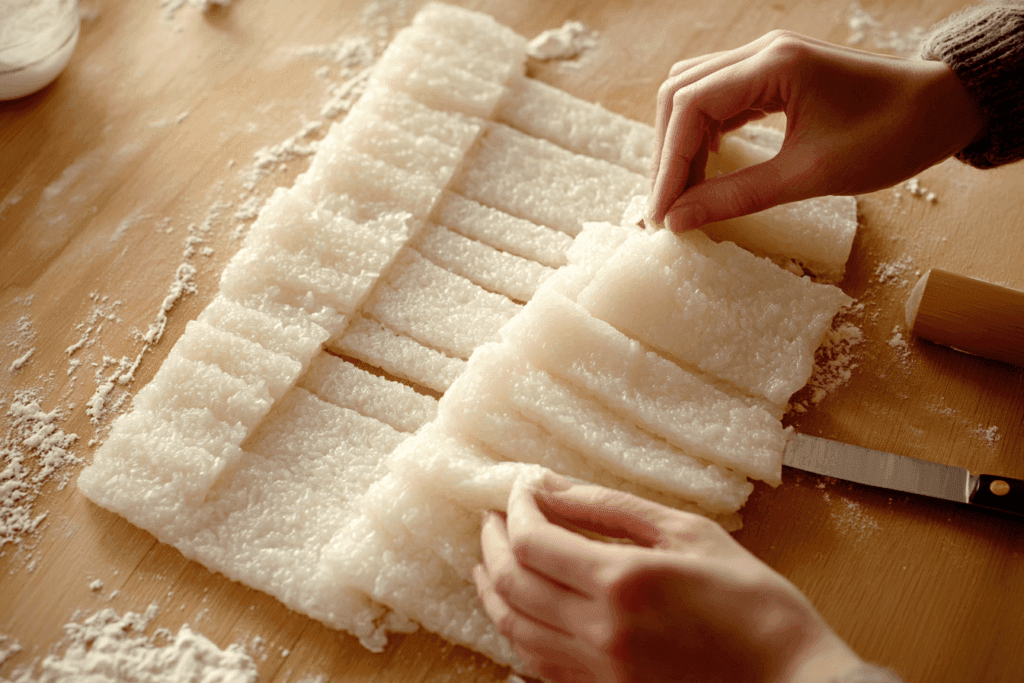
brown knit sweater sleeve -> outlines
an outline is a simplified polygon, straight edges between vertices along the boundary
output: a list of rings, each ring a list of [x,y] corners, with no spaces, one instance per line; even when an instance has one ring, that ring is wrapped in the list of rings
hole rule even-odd
[[[970,8],[945,20],[932,29],[922,46],[920,53],[921,58],[945,62],[961,80],[987,118],[988,126],[982,137],[957,154],[956,158],[975,167],[985,169],[1024,159],[1024,1],[1013,2],[1004,0]]]

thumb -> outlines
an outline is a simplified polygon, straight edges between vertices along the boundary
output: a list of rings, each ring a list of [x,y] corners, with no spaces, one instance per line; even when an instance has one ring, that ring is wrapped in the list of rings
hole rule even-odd
[[[754,213],[785,203],[813,196],[813,191],[784,171],[784,155],[781,154],[765,162],[707,179],[690,187],[679,197],[666,214],[665,225],[676,233],[698,228],[707,224],[730,219]]]

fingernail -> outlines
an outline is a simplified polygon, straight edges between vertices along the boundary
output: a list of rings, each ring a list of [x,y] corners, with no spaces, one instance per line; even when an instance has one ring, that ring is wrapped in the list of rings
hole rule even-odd
[[[574,484],[571,480],[553,472],[548,472],[543,476],[542,485],[545,491],[553,493],[561,492],[570,489]]]
[[[683,205],[670,211],[666,216],[665,223],[668,228],[673,232],[680,233],[700,227],[702,224],[702,212],[699,208],[692,205]]]

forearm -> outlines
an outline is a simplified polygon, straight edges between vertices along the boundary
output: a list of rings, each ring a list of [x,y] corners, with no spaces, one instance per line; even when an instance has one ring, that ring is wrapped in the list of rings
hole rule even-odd
[[[986,128],[979,138],[956,154],[956,158],[978,168],[989,168],[1024,159],[1024,2],[1003,0],[972,7],[945,20],[932,29],[922,45],[920,56],[925,59],[945,62],[959,78],[986,118]]]

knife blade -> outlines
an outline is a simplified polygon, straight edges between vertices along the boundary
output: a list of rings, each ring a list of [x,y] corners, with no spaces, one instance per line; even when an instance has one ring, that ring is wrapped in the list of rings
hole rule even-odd
[[[942,499],[962,504],[1024,516],[1024,481],[1016,479],[983,474],[971,474],[967,469],[861,447],[797,433],[785,447],[783,463],[788,467],[870,486]]]

